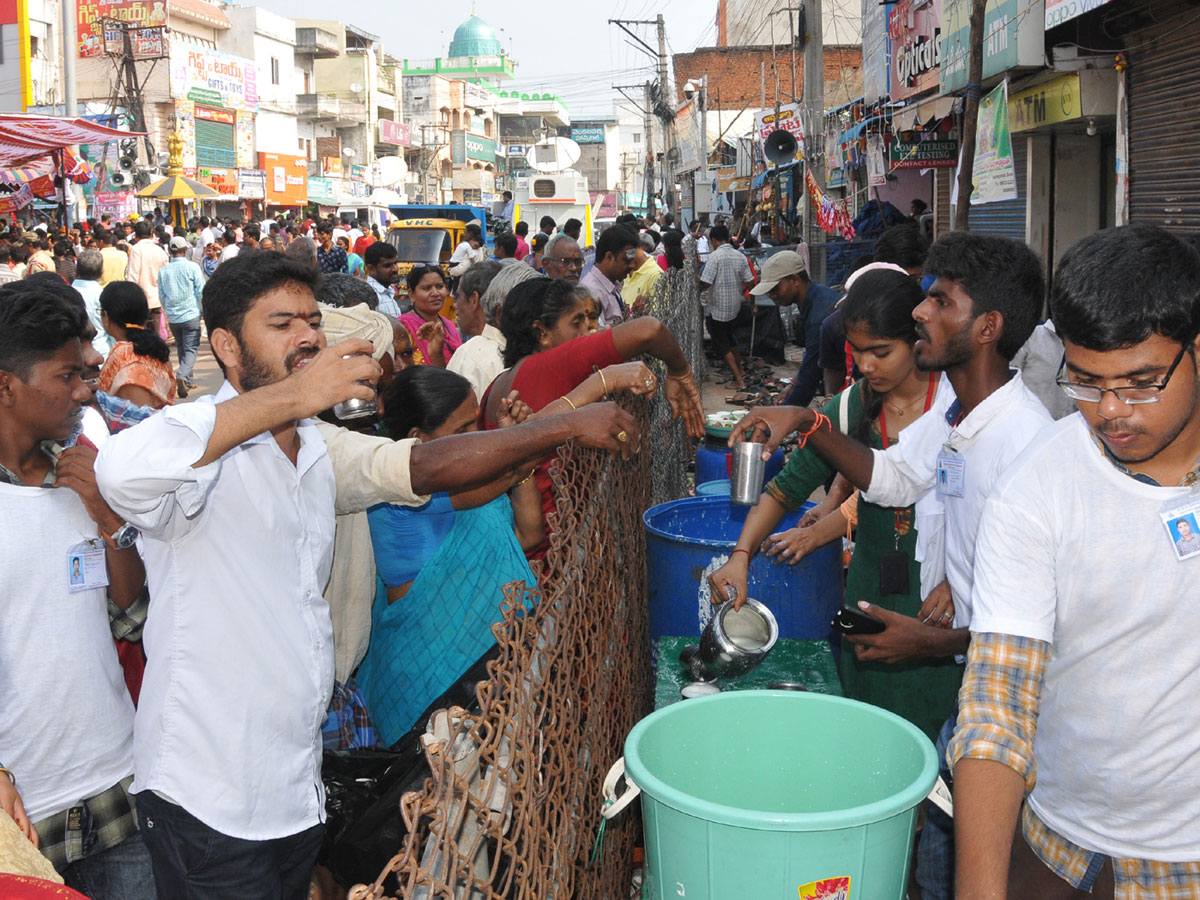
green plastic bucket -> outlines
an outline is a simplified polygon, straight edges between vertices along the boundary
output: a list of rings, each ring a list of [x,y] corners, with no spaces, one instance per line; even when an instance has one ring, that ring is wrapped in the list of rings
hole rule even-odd
[[[937,780],[935,747],[916,727],[889,712],[860,702],[811,693],[783,691],[736,691],[679,702],[653,713],[635,726],[624,743],[627,792],[613,806],[624,806],[640,788],[645,835],[646,879],[642,897],[652,900],[794,900],[820,896],[826,900],[903,900],[917,809]]]

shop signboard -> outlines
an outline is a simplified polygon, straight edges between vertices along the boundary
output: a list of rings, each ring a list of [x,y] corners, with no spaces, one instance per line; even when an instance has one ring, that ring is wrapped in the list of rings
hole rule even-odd
[[[89,58],[103,56],[105,51],[103,20],[110,19],[141,28],[166,26],[167,21],[166,0],[78,0],[76,7],[78,57]]]
[[[197,170],[198,175],[197,180],[223,195],[238,196],[238,170],[234,169],[215,168],[200,166]]]
[[[983,78],[999,74],[1011,69],[1042,66],[1045,62],[1044,33],[1045,0],[988,0],[985,9],[983,54]],[[971,0],[942,0],[940,86],[942,96],[953,93],[966,87],[970,37],[969,16]]]
[[[603,126],[580,126],[571,128],[571,139],[578,144],[601,144],[605,143],[605,130]]]
[[[342,160],[338,157],[321,157],[321,170],[324,176],[341,178],[343,175],[343,165]]]
[[[1046,0],[1044,26],[1047,30],[1107,4],[1112,0]]]
[[[134,190],[124,191],[96,191],[92,203],[93,215],[99,217],[108,214],[117,219],[125,219],[137,212],[137,202]]]
[[[207,48],[178,44],[172,46],[169,58],[172,96],[232,109],[254,112],[258,109],[256,64],[251,60]]]
[[[1009,122],[1007,79],[980,100],[977,121],[977,142],[974,159],[972,205],[1016,199],[1018,196]]]
[[[130,45],[133,58],[138,60],[149,59],[158,59],[167,56],[165,30],[162,26],[135,29],[130,32]]]
[[[410,146],[411,142],[409,125],[385,119],[379,119],[379,143],[389,144],[397,146]]]
[[[338,194],[334,179],[325,177],[309,177],[308,182],[308,201],[324,205],[336,205],[338,201]]]
[[[956,140],[920,140],[920,132],[902,132],[893,136],[889,148],[890,165],[892,170],[903,169],[953,168],[957,166],[958,144]]]
[[[266,190],[267,172],[262,169],[240,169],[238,173],[238,193],[243,199],[262,200],[266,198]]]
[[[466,160],[466,132],[460,129],[450,131],[450,151],[452,164],[457,166],[465,164]]]
[[[495,143],[490,139],[467,133],[464,138],[465,142],[465,156],[469,159],[491,162],[495,161]]]
[[[889,96],[891,88],[890,77],[891,68],[889,61],[891,57],[888,33],[888,6],[875,0],[865,0],[862,4],[862,68],[864,99],[867,104],[872,104],[881,98]]]
[[[266,172],[266,197],[268,204],[282,206],[302,206],[308,202],[308,162],[304,157],[262,152],[259,155],[259,168]]]
[[[919,95],[936,88],[939,83],[938,73],[941,57],[941,0],[900,0],[888,9],[888,35],[891,46],[892,69],[890,77],[892,99],[897,100]]]
[[[1034,87],[1013,93],[1008,99],[1010,126],[1012,132],[1023,131],[1047,125],[1079,119],[1082,115],[1080,74],[1071,73]]]

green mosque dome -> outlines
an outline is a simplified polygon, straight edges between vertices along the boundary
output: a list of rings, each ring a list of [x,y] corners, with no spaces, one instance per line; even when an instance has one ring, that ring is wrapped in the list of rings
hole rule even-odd
[[[490,26],[473,13],[469,19],[456,28],[447,54],[452,58],[474,56],[492,56],[501,55],[503,51],[501,43]]]

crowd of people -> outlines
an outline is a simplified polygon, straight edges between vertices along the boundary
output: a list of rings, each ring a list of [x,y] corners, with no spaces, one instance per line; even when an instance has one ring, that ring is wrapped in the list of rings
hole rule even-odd
[[[48,228],[0,234],[0,348],[0,503],[11,526],[0,553],[10,578],[0,656],[10,700],[0,734],[0,805],[69,883],[92,898],[306,896],[325,821],[322,750],[396,745],[489,648],[502,585],[560,577],[551,564],[556,448],[568,440],[629,458],[642,438],[613,396],[662,394],[690,438],[704,431],[698,387],[674,335],[643,311],[659,280],[697,252],[709,339],[737,383],[745,383],[733,322],[759,297],[800,309],[805,356],[781,403],[751,409],[730,438],[761,440],[765,458],[791,434],[799,443],[749,514],[728,560],[708,577],[715,602],[745,602],[751,560],[761,552],[785,565],[852,534],[845,598],[883,630],[849,635],[839,663],[845,694],[904,716],[935,742],[956,815],[925,808],[915,874],[924,898],[1200,896],[1192,788],[1200,785],[1200,738],[1188,704],[1200,659],[1177,635],[1200,538],[1200,370],[1200,255],[1193,244],[1151,225],[1106,229],[1072,248],[1047,286],[1043,261],[1020,241],[956,231],[929,245],[913,223],[888,230],[839,291],[813,281],[804,245],[770,254],[758,272],[726,225],[678,230],[668,214],[653,222],[626,217],[598,235],[591,260],[575,222],[520,223],[487,253],[481,230],[469,228],[448,265],[416,265],[400,280],[395,248],[368,230],[335,221],[246,223],[206,242],[203,218],[174,233],[148,222],[93,222],[83,235],[52,237]],[[225,379],[219,391],[185,404],[203,331]],[[825,487],[824,498],[792,529],[778,524]],[[642,358],[663,363],[662,384]],[[338,414],[352,400],[367,415]]]
[[[146,220],[90,222],[79,236],[73,271],[15,269],[0,289],[0,498],[9,523],[29,522],[2,550],[13,615],[0,640],[4,684],[19,695],[0,726],[0,807],[67,882],[91,898],[306,896],[325,822],[324,750],[390,746],[423,724],[422,713],[490,648],[504,584],[557,577],[543,561],[554,524],[550,466],[567,440],[629,458],[643,440],[633,419],[612,400],[625,393],[646,397],[661,386],[640,355],[664,361],[662,392],[690,438],[703,432],[699,389],[674,336],[650,316],[600,326],[589,314],[576,265],[571,279],[553,279],[531,267],[488,260],[473,248],[448,271],[435,264],[412,268],[400,293],[395,248],[367,234],[334,236],[335,222],[313,222],[307,235],[253,221],[208,242],[203,218],[173,230]],[[217,393],[192,398],[196,350],[204,333],[224,379]],[[49,239],[11,226],[0,239],[5,250]],[[36,596],[53,608],[43,615],[20,599]],[[557,260],[580,251],[559,238]],[[352,419],[348,401],[371,414]]]

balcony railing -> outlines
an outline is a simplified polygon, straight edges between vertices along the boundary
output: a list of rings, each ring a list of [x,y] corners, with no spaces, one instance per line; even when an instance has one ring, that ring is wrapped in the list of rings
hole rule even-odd
[[[319,58],[332,58],[341,54],[337,35],[324,29],[313,27],[301,27],[296,29],[295,54],[309,55]]]

